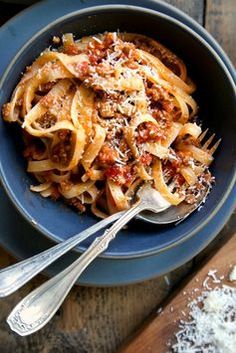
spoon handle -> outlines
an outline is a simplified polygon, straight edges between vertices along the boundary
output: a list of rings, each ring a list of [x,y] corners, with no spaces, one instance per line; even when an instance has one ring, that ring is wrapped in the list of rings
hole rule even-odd
[[[37,288],[22,300],[13,310],[8,317],[7,321],[12,330],[16,332],[21,336],[25,336],[37,331],[43,327],[53,316],[59,308],[75,282],[77,279],[90,263],[107,248],[111,240],[114,239],[119,230],[131,219],[137,214],[146,208],[146,204],[140,203],[131,208],[114,224],[109,228],[111,229],[105,231],[103,235],[95,239],[87,250],[79,258],[63,271]]]
[[[0,297],[4,297],[11,294],[21,287],[36,275],[60,257],[80,243],[91,235],[95,233],[99,230],[105,227],[112,222],[116,221],[124,212],[124,211],[115,214],[97,223],[78,234],[75,235],[67,240],[52,247],[23,261],[19,262],[0,271]]]

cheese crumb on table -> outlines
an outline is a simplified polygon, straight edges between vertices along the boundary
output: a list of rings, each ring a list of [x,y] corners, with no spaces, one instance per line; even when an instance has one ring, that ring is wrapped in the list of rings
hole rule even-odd
[[[233,281],[231,282],[236,281],[236,267],[235,265],[229,276],[230,281]]]

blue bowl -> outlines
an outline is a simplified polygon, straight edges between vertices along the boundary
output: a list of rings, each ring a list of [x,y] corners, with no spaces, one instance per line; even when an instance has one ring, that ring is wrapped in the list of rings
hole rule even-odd
[[[196,82],[198,88],[195,96],[200,106],[199,116],[203,123],[203,128],[208,127],[223,139],[212,167],[212,171],[216,178],[216,184],[211,192],[203,209],[193,215],[177,226],[167,226],[163,227],[151,225],[138,221],[132,222],[127,230],[123,230],[102,256],[107,257],[118,258],[146,256],[162,251],[181,242],[194,235],[209,222],[223,204],[232,189],[235,182],[235,139],[236,123],[234,118],[236,111],[236,99],[234,83],[225,66],[219,57],[207,43],[191,29],[174,19],[155,11],[126,5],[109,5],[94,7],[72,13],[58,19],[36,34],[20,51],[8,68],[3,77],[0,84],[0,106],[9,99],[14,88],[26,66],[31,64],[43,49],[51,44],[52,35],[60,35],[67,32],[73,32],[78,38],[82,36],[100,32],[117,30],[141,33],[157,39],[171,49],[185,61],[191,78]],[[30,191],[29,187],[34,181],[26,172],[26,164],[22,154],[22,142],[21,135],[17,127],[4,123],[1,119],[0,126],[1,149],[0,154],[0,170],[2,183],[8,195],[22,215],[35,227],[42,233],[57,242],[61,241],[97,222],[96,218],[90,214],[79,215],[61,202],[54,202]],[[77,250],[82,251],[92,242],[90,238],[82,244]]]

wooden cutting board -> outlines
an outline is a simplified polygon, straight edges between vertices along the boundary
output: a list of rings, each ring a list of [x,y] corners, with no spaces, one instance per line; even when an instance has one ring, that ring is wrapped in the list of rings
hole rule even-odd
[[[169,300],[164,306],[162,311],[158,314],[158,310],[130,340],[124,344],[119,353],[166,353],[168,350],[167,342],[174,342],[174,335],[178,330],[179,319],[183,319],[186,320],[186,315],[188,314],[187,303],[195,297],[199,296],[203,288],[203,284],[210,270],[218,269],[216,274],[218,278],[224,276],[221,284],[227,284],[236,287],[236,283],[229,281],[228,277],[234,265],[236,265],[236,233],[201,267],[199,271],[194,274],[188,282],[182,285],[178,292],[173,294]],[[209,281],[211,289],[220,284],[215,284]]]

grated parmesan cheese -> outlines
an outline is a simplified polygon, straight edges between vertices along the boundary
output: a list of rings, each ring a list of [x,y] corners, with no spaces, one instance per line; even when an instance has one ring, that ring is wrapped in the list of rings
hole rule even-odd
[[[190,321],[185,321],[181,320],[180,326],[180,330],[176,335],[177,343],[172,346],[172,352],[179,353],[236,353],[236,289],[228,286],[224,286],[221,288],[217,288],[211,291],[205,291],[198,299],[191,302]]]
[[[170,280],[168,276],[166,275],[165,274],[164,279],[165,281],[168,286],[170,286]]]
[[[169,341],[166,346],[170,347],[168,353],[236,353],[236,288],[224,285],[213,289],[208,284],[209,281],[216,284],[220,283],[223,276],[219,278],[216,276],[217,270],[215,269],[209,271],[207,276],[203,283],[205,290],[199,297],[191,301],[188,305],[190,311],[188,321],[180,320],[179,330],[175,335],[177,342],[171,346]],[[236,265],[230,275],[230,281],[231,279],[231,274],[236,275]],[[182,316],[186,316],[182,310]]]
[[[100,39],[95,36],[91,37],[100,44],[104,43],[100,40]]]
[[[210,270],[208,273],[208,276],[212,278],[213,283],[220,283],[221,281],[222,280],[218,279],[216,275],[217,271],[215,268],[214,270]]]
[[[236,267],[235,265],[229,276],[230,281],[233,281],[231,282],[236,281]]]

